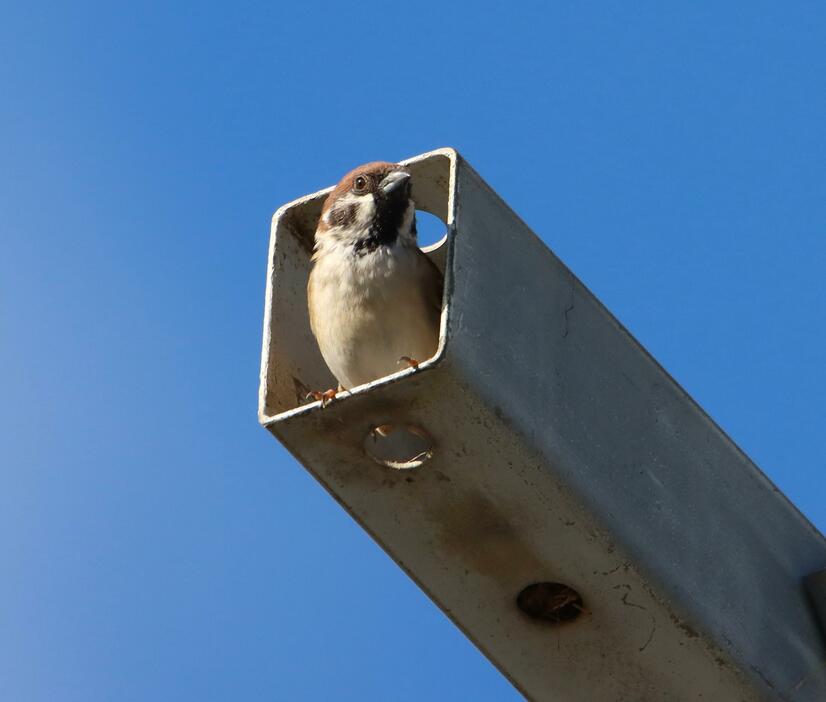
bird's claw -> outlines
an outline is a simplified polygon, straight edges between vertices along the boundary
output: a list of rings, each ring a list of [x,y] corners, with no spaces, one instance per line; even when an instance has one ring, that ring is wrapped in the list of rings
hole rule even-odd
[[[336,398],[337,391],[333,389],[331,389],[324,391],[312,391],[306,394],[306,399],[308,400],[313,399],[321,402],[321,406],[325,407]]]
[[[401,356],[397,363],[400,365],[403,363],[405,364],[410,368],[417,369],[419,365],[418,361],[408,356]]]

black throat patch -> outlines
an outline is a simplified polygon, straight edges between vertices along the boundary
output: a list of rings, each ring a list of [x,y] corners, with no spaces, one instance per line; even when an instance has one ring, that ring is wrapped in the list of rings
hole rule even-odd
[[[389,246],[395,243],[398,237],[409,202],[409,187],[403,187],[387,195],[379,191],[374,193],[375,203],[375,212],[368,233],[354,242],[354,254],[361,256],[374,251],[381,246]],[[415,232],[415,217],[412,225]]]

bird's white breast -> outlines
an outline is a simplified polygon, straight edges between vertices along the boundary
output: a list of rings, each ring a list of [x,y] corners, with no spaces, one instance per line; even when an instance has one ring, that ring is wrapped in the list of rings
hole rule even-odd
[[[354,255],[350,247],[335,245],[318,257],[311,275],[310,288],[313,310],[312,320],[313,330],[326,363],[343,387],[349,389],[401,369],[399,358],[406,355],[421,362],[435,354],[438,338],[438,326],[422,292],[422,277],[430,272],[422,269],[429,263],[420,259],[423,255],[416,249],[398,243],[388,247],[381,247],[363,256]]]

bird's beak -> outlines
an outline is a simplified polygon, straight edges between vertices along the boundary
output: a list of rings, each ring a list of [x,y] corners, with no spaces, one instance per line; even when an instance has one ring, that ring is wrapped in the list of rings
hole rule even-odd
[[[394,170],[387,174],[382,180],[380,184],[380,187],[384,194],[389,194],[394,191],[410,179],[410,174],[405,171],[399,170]]]

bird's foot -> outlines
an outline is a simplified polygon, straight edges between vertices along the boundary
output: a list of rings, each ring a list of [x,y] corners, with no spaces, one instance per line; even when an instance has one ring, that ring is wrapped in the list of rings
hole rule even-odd
[[[400,365],[404,363],[408,368],[412,368],[416,369],[419,365],[418,361],[408,356],[401,356],[397,363]]]
[[[325,391],[312,391],[306,394],[306,400],[313,399],[321,402],[321,406],[325,407],[335,399],[338,391],[332,388]]]

